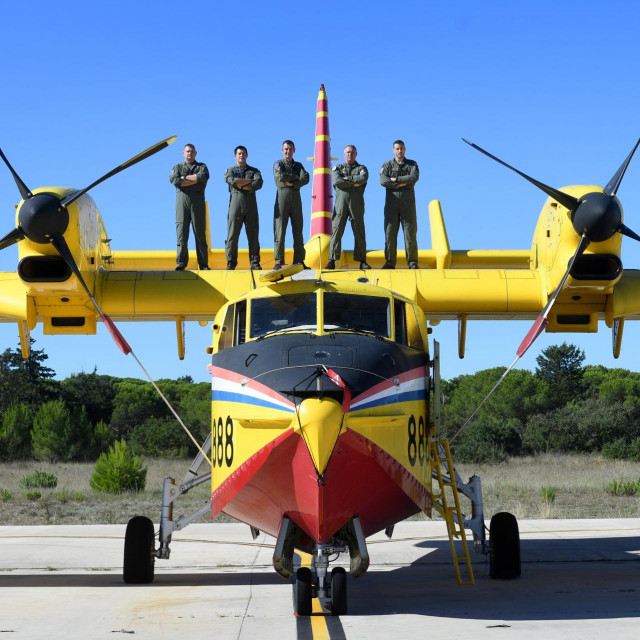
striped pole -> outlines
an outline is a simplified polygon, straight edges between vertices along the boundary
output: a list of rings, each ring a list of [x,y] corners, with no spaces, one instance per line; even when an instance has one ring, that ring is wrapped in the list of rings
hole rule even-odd
[[[332,228],[331,220],[333,205],[332,183],[330,174],[331,170],[330,162],[331,158],[328,110],[328,100],[323,83],[318,94],[317,107],[312,193],[311,238],[320,235],[331,235]]]

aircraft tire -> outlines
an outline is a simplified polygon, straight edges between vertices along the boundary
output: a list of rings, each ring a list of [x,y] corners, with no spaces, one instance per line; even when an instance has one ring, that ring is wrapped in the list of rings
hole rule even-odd
[[[333,615],[345,615],[347,612],[347,590],[346,573],[344,567],[335,567],[331,573],[331,607]]]
[[[518,524],[515,516],[507,512],[501,512],[492,516],[490,524],[490,575],[492,579],[512,580],[520,577],[521,571],[520,541]]]
[[[310,569],[306,567],[297,569],[295,587],[295,611],[298,616],[310,616],[312,612],[312,593],[313,589],[312,580],[312,574]]]
[[[154,576],[155,553],[154,544],[155,537],[153,524],[150,519],[142,516],[135,516],[128,521],[125,536],[123,571],[124,582],[130,584],[147,584],[153,582]]]

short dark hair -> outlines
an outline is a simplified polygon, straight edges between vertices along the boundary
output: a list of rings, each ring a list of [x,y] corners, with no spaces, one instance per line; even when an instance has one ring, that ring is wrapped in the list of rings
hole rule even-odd
[[[288,144],[294,147],[295,149],[295,145],[294,142],[291,140],[288,139],[284,141],[283,140],[282,147],[286,144]]]
[[[234,156],[237,154],[238,150],[243,150],[248,156],[248,152],[246,147],[242,145],[238,145],[234,150]]]
[[[196,148],[194,144],[190,143],[186,143],[183,148],[183,150],[188,147],[191,147],[195,152],[196,150]]]
[[[357,149],[355,145],[351,144],[346,144],[348,145],[345,145],[344,149],[351,147],[357,154]]]
[[[397,144],[403,146],[407,147],[406,146],[403,140],[399,139],[395,141],[394,140],[393,146],[395,146]]]

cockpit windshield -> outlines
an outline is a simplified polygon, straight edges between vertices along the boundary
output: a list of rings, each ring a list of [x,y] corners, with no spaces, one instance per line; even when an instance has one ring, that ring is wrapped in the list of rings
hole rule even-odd
[[[317,327],[316,296],[315,292],[305,292],[271,297],[254,299],[251,304],[251,337],[255,338],[280,331],[291,330],[316,331]]]
[[[382,297],[325,292],[324,297],[324,331],[341,330],[347,330],[368,333],[387,338],[391,336],[390,325],[389,299]]]

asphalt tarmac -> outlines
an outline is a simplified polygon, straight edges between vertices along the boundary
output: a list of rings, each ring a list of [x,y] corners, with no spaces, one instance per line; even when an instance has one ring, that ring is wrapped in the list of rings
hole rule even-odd
[[[122,580],[124,525],[0,527],[0,633],[16,639],[93,639],[126,637],[162,639],[190,638],[243,639],[334,638],[419,638],[432,637],[476,639],[637,639],[640,635],[640,519],[608,520],[551,520],[521,521],[522,578],[514,581],[492,581],[485,557],[473,555],[475,586],[457,585],[443,522],[400,522],[390,541],[382,533],[368,539],[371,567],[362,578],[348,580],[348,615],[337,617],[322,615],[314,599],[314,616],[299,619],[293,614],[292,585],[276,575],[271,566],[274,539],[263,535],[252,541],[248,526],[236,524],[194,524],[173,536],[171,559],[157,561],[154,584],[127,586]]]

